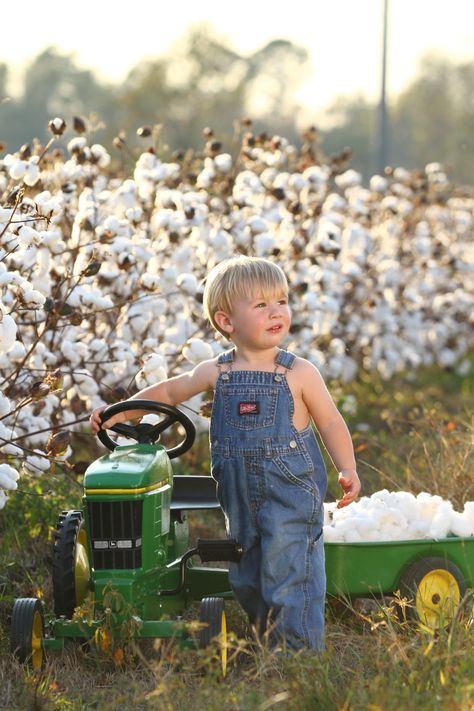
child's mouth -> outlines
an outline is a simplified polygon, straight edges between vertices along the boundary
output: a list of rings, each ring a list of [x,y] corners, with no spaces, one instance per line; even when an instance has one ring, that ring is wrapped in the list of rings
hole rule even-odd
[[[276,333],[280,331],[282,328],[281,324],[276,326],[274,326],[268,329],[268,331],[272,333]]]

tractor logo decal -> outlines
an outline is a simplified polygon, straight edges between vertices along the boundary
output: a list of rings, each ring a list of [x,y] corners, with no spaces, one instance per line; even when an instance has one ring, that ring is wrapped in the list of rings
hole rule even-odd
[[[123,539],[119,540],[115,539],[109,540],[94,540],[94,549],[98,550],[121,549],[128,549],[137,548],[141,547],[142,538],[138,538],[134,540],[128,539]]]

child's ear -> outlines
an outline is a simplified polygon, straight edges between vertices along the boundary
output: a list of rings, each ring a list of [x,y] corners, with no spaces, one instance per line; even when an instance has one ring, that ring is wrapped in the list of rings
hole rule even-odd
[[[233,332],[234,328],[231,321],[230,315],[223,311],[217,311],[214,315],[214,320],[221,330],[230,335]]]

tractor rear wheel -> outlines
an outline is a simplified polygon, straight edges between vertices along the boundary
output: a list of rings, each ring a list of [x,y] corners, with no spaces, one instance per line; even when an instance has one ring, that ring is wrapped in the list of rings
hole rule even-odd
[[[60,513],[54,537],[53,564],[53,582],[54,610],[56,615],[71,618],[76,607],[83,603],[90,588],[91,571],[88,553],[86,532],[82,512],[77,510],[71,510]]]
[[[203,598],[201,603],[200,614],[200,622],[207,625],[201,629],[199,639],[199,648],[205,648],[214,645],[216,646],[221,666],[222,676],[225,677],[227,669],[227,623],[225,609],[224,599],[216,597]]]
[[[403,573],[399,583],[401,597],[408,599],[411,604],[401,611],[407,620],[416,620],[433,629],[446,628],[452,621],[466,590],[466,585],[462,574],[458,567],[450,561],[439,557],[431,557],[418,560],[411,564]]]
[[[37,598],[18,598],[13,605],[10,636],[10,649],[19,662],[23,664],[27,663],[36,671],[42,668],[44,660],[44,654],[42,645],[42,641],[44,637],[44,616],[42,602]]]

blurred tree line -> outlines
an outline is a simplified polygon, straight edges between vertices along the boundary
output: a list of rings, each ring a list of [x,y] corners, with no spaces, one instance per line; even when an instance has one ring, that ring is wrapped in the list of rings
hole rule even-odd
[[[165,155],[181,149],[202,146],[202,129],[210,125],[226,150],[231,150],[235,121],[248,117],[254,119],[254,130],[283,135],[293,142],[299,142],[298,117],[301,109],[294,96],[309,70],[307,51],[286,40],[274,40],[252,55],[241,56],[204,26],[191,28],[173,53],[138,63],[120,85],[101,82],[93,72],[79,68],[73,58],[49,47],[33,60],[27,69],[21,93],[8,101],[8,65],[0,64],[0,140],[8,151],[14,151],[34,137],[45,142],[47,121],[56,114],[70,121],[72,116],[83,116],[96,131],[96,140],[111,148],[114,137],[121,135],[133,149],[139,141],[135,131],[142,125],[162,125],[160,148]],[[444,162],[453,180],[474,183],[474,63],[458,64],[434,54],[424,58],[412,83],[392,101],[389,107],[390,124],[389,165],[420,168],[432,161]],[[341,96],[326,110],[329,128],[321,132],[321,147],[325,154],[339,153],[345,145],[353,150],[352,166],[368,177],[374,172],[377,107],[363,96]]]

